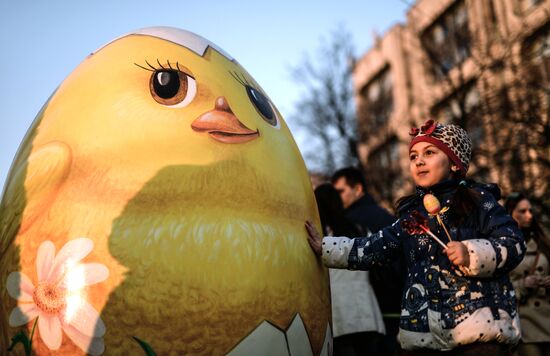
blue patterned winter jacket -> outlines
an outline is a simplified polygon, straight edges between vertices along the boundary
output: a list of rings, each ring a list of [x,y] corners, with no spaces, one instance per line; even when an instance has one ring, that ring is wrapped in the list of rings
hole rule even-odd
[[[324,237],[323,242],[323,261],[328,267],[367,270],[374,265],[385,265],[399,254],[403,254],[408,268],[402,303],[399,339],[402,347],[407,350],[422,348],[449,350],[461,345],[477,342],[495,341],[508,344],[516,344],[521,336],[515,296],[508,274],[522,260],[526,249],[523,237],[517,225],[497,201],[500,197],[500,189],[494,184],[479,184],[469,181],[469,186],[479,192],[481,197],[477,213],[470,216],[459,226],[452,226],[449,220],[448,211],[440,215],[454,241],[460,241],[467,246],[470,257],[470,266],[459,270],[454,267],[439,244],[426,234],[409,235],[401,226],[401,221],[410,217],[412,211],[418,211],[429,219],[430,230],[445,242],[449,241],[446,233],[439,225],[435,217],[429,216],[422,204],[422,197],[427,191],[417,188],[417,194],[401,206],[399,213],[400,218],[393,224],[370,236],[352,239],[345,237]],[[449,180],[431,187],[429,192],[439,199],[443,208],[447,207],[459,181]]]

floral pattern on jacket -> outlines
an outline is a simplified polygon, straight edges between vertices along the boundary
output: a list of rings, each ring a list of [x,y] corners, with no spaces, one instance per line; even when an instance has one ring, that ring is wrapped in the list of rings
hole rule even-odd
[[[442,350],[448,350],[460,345],[476,342],[496,341],[511,344],[517,343],[520,338],[519,319],[517,313],[515,293],[507,274],[519,264],[525,254],[525,243],[517,225],[498,203],[500,191],[496,185],[469,183],[470,186],[479,192],[481,197],[478,213],[470,216],[458,227],[451,227],[446,212],[441,216],[453,240],[462,242],[467,246],[470,256],[470,265],[461,272],[452,265],[440,245],[427,235],[411,235],[401,228],[400,221],[409,217],[412,211],[418,211],[429,219],[429,229],[444,241],[448,241],[447,236],[434,217],[429,217],[422,204],[422,189],[400,212],[401,219],[369,237],[351,239],[344,237],[324,237],[323,242],[323,260],[328,267],[368,270],[372,266],[388,264],[397,254],[404,254],[408,270],[402,304],[399,339],[404,349],[426,348]],[[447,181],[432,187],[430,192],[438,197],[443,207],[447,205],[459,182]]]

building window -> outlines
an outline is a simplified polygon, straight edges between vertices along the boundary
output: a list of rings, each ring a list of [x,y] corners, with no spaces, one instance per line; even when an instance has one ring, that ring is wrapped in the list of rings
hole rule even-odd
[[[534,36],[527,44],[525,52],[533,74],[536,78],[540,78],[542,83],[546,84],[546,86],[550,85],[550,26],[542,32]]]
[[[495,7],[493,1],[488,1],[481,4],[484,5],[485,16],[487,19],[487,32],[490,37],[495,38],[499,36],[500,32],[498,24],[498,19]]]
[[[443,122],[448,123],[457,122],[461,123],[463,117],[470,114],[479,107],[481,101],[479,92],[476,87],[475,83],[471,81],[464,89],[459,91],[434,107],[431,113]]]
[[[429,59],[428,65],[435,77],[439,79],[447,75],[450,70],[461,63],[470,56],[471,40],[468,25],[468,13],[464,1],[460,1],[451,7],[442,15],[422,34],[421,38],[423,46]]]
[[[360,112],[361,118],[367,131],[384,125],[388,122],[394,107],[393,92],[393,85],[391,71],[388,65],[383,70],[370,81],[363,89],[361,95],[362,99],[361,101]]]
[[[536,8],[539,4],[543,2],[543,0],[515,0],[514,5],[514,9],[516,14],[522,14],[524,15],[530,12]]]
[[[472,153],[471,166],[475,166],[475,175],[476,179],[485,180],[490,180],[489,169],[486,165],[480,164],[480,159],[486,149],[486,133],[483,122],[484,114],[481,97],[479,92],[476,87],[475,82],[471,82],[464,87],[464,89],[458,91],[453,95],[432,109],[432,114],[439,122],[447,124],[455,124],[460,126],[466,130],[472,142]]]
[[[474,147],[480,147],[483,140],[484,134],[482,122],[481,97],[474,83],[470,83],[464,89],[459,91],[432,109],[432,115],[439,121],[443,123],[453,123],[465,128],[468,132],[472,140]]]
[[[400,162],[399,141],[394,135],[384,144],[380,146],[369,155],[367,167],[369,182],[372,188],[372,192],[378,199],[393,203],[397,197],[393,195],[403,186],[403,180],[400,167]]]

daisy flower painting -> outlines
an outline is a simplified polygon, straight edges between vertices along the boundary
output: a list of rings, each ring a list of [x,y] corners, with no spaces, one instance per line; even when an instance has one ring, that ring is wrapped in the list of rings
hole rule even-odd
[[[67,242],[57,253],[53,241],[43,241],[38,248],[36,259],[36,269],[37,281],[34,281],[22,272],[11,272],[7,279],[7,290],[10,296],[17,300],[17,306],[11,312],[9,319],[9,326],[16,327],[28,324],[38,318],[37,323],[39,336],[43,343],[52,351],[57,350],[61,347],[64,335],[73,343],[85,352],[92,355],[101,355],[105,349],[103,337],[106,330],[105,325],[94,307],[87,302],[86,287],[102,282],[109,277],[109,271],[106,266],[100,263],[86,263],[81,261],[93,250],[94,245],[93,241],[87,238],[77,238]]]

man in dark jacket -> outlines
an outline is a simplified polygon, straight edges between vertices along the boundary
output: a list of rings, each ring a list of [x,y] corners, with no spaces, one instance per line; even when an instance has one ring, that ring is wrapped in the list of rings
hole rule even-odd
[[[340,194],[343,204],[346,209],[346,217],[354,223],[359,224],[365,233],[374,233],[393,223],[397,219],[377,204],[371,195],[367,192],[366,181],[361,171],[354,167],[346,167],[335,172],[331,179],[333,185]],[[371,268],[370,273],[370,280],[374,290],[381,310],[384,315],[384,321],[386,328],[386,335],[387,351],[393,353],[397,346],[396,337],[399,327],[399,317],[401,310],[401,299],[406,270],[402,258],[396,260],[391,265],[378,268]]]

